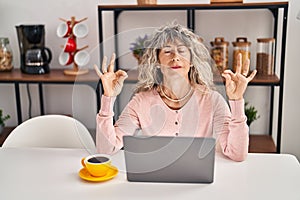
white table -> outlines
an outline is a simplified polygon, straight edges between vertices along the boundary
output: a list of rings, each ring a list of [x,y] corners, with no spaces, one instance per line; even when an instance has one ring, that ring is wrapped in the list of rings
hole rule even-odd
[[[281,154],[250,154],[245,162],[235,162],[218,155],[216,156],[215,179],[213,184],[189,184],[167,183],[140,183],[128,182],[124,170],[125,165],[123,151],[113,156],[113,164],[119,168],[120,172],[114,179],[106,182],[93,183],[82,180],[78,175],[78,171],[82,168],[80,162],[81,158],[87,156],[88,152],[84,150],[68,149],[55,149],[29,148],[25,149],[15,148],[0,148],[0,199],[7,200],[15,200],[19,199],[32,200],[86,200],[101,199],[105,200],[116,199],[132,200],[137,199],[184,199],[188,200],[193,199],[205,199],[232,200],[237,199],[248,200],[278,200],[276,199],[300,200],[300,167],[299,163],[295,157],[291,155]]]

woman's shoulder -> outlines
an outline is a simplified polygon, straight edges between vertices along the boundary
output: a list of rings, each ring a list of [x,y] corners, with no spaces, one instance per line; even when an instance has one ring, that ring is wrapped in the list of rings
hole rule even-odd
[[[195,86],[194,84],[194,89],[196,93],[197,94],[202,96],[206,95],[204,96],[210,96],[215,93],[215,91],[203,85],[197,84]]]
[[[156,93],[157,95],[157,93],[156,89],[149,89],[151,90],[144,91],[140,91],[135,93],[135,96],[145,97],[148,96],[154,96]]]
[[[196,95],[199,97],[201,97],[211,99],[219,100],[223,98],[224,99],[222,94],[218,91],[213,89],[211,89],[205,86],[201,85],[195,85],[194,87]]]
[[[158,94],[156,90],[154,89],[150,89],[152,90],[142,91],[138,92],[133,95],[133,99],[136,101],[149,101],[155,99],[156,99],[156,97]]]

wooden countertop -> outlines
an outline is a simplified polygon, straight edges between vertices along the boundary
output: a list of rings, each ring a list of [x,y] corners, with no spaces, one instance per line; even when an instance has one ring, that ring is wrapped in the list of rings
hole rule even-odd
[[[86,74],[75,76],[69,75],[65,75],[64,73],[64,69],[51,69],[49,74],[28,74],[22,73],[20,69],[13,69],[12,71],[8,72],[1,72],[0,75],[0,82],[43,82],[43,83],[47,82],[51,83],[58,82],[64,82],[68,83],[77,82],[97,82],[99,79],[96,73],[95,73],[91,70]]]

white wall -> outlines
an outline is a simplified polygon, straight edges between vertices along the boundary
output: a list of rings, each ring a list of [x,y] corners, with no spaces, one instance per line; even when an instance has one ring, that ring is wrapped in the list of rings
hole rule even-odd
[[[300,70],[299,65],[299,61],[300,51],[296,49],[300,46],[300,41],[299,37],[300,33],[300,20],[295,19],[297,15],[300,11],[300,1],[296,0],[291,0],[289,7],[289,16],[287,43],[286,61],[285,80],[284,94],[283,117],[283,127],[282,148],[282,152],[291,153],[295,154],[300,161],[300,135],[298,122],[300,113],[299,98],[300,98],[299,79]]]
[[[64,39],[56,37],[56,28],[60,22],[59,17],[67,19],[74,15],[78,20],[88,16],[87,23],[90,29],[89,34],[86,38],[78,39],[78,46],[89,45],[88,51],[91,55],[91,62],[85,67],[90,68],[95,63],[99,63],[98,56],[99,51],[98,38],[97,6],[101,2],[97,0],[82,1],[78,0],[60,0],[54,1],[46,0],[42,1],[34,0],[14,1],[0,0],[0,37],[9,37],[14,56],[14,67],[19,69],[19,53],[15,25],[24,24],[45,24],[46,32],[46,45],[52,50],[53,58],[50,68],[62,68],[58,62],[58,55],[62,50],[60,46],[64,43]],[[216,13],[209,11],[204,12],[196,12],[196,32],[203,37],[207,46],[217,36],[223,36],[231,43],[238,36],[246,36],[252,43],[251,47],[252,55],[251,60],[255,63],[256,37],[270,37],[273,32],[269,30],[272,25],[272,18],[269,11],[225,11]],[[300,109],[295,102],[300,98],[299,90],[296,86],[299,70],[297,57],[299,53],[300,20],[296,20],[296,15],[300,8],[300,1],[290,0],[289,12],[287,46],[285,79],[282,151],[295,154],[300,158],[300,138],[295,125]],[[46,85],[44,91],[46,113],[56,113],[71,114],[91,129],[95,129],[96,100],[93,89],[86,86],[75,85],[75,87],[68,85]],[[186,16],[184,12],[177,12],[171,11],[163,14],[158,11],[154,14],[149,12],[131,13],[122,13],[119,24],[121,49],[120,63],[122,67],[131,69],[136,67],[137,63],[129,51],[129,43],[145,31],[151,33],[152,28],[174,20],[182,24],[186,24]],[[255,134],[263,134],[268,132],[268,120],[269,104],[268,100],[269,89],[265,87],[249,87],[244,97],[253,105],[256,106],[260,114],[261,118],[251,125],[251,132]],[[9,113],[12,117],[6,124],[14,127],[17,123],[13,86],[9,84],[0,84],[0,108],[3,108],[5,113]],[[109,55],[113,50],[112,13],[105,13],[105,28],[104,32],[105,44],[105,54]],[[32,110],[33,116],[39,115],[39,105],[36,85],[29,85],[34,103]],[[23,119],[28,119],[28,103],[25,85],[21,87],[23,114]],[[120,96],[120,104],[122,109],[131,95],[133,85],[126,85],[123,92]],[[120,1],[102,0],[101,4],[128,4],[135,4],[135,0]],[[158,3],[182,3],[178,0],[158,0]],[[190,1],[192,3],[210,2],[206,0]]]

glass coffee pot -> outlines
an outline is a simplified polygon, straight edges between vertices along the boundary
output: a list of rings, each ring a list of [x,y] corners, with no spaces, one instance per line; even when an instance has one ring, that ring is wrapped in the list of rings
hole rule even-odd
[[[29,49],[26,51],[25,58],[25,65],[28,66],[42,66],[46,65],[50,63],[52,57],[51,54],[50,50],[47,48],[37,48],[35,49]]]

